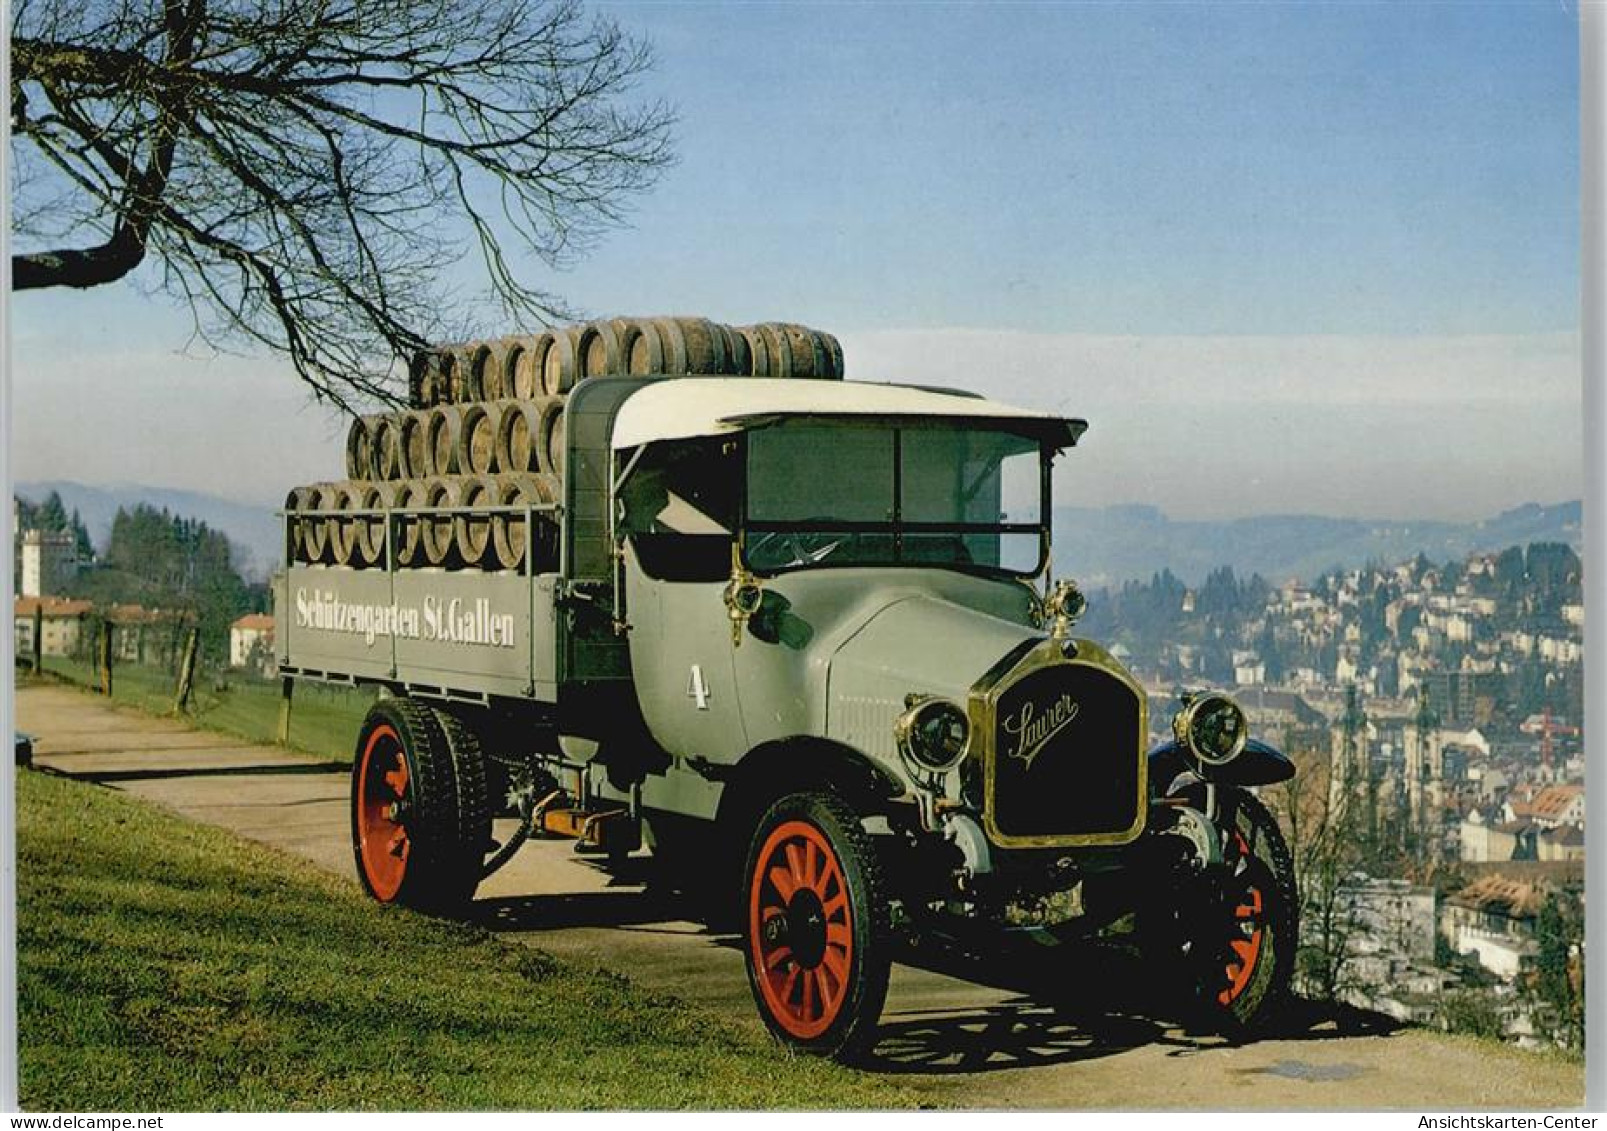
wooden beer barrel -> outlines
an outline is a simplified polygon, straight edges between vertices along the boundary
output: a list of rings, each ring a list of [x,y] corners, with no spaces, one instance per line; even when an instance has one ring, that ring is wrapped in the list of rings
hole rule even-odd
[[[544,360],[542,390],[545,395],[556,396],[566,394],[573,386],[579,375],[580,367],[580,327],[563,327],[555,330]]]
[[[480,384],[480,372],[476,364],[477,358],[475,345],[459,346],[452,351],[453,363],[449,380],[450,403],[461,405],[481,399]]]
[[[304,521],[297,512],[306,507],[307,487],[295,487],[288,492],[284,504],[285,515],[284,522],[285,552],[289,562],[306,561],[306,549],[304,543]]]
[[[445,567],[453,564],[456,552],[455,516],[443,511],[460,506],[462,495],[461,481],[453,478],[434,478],[426,481],[424,500],[428,512],[420,519],[421,539],[424,559],[430,566]]]
[[[769,377],[789,378],[794,376],[794,358],[792,352],[790,339],[781,325],[774,323],[761,323],[757,328],[766,352]]]
[[[749,359],[748,374],[757,377],[775,376],[771,368],[769,348],[763,335],[757,326],[732,327],[734,333],[741,336],[748,347]]]
[[[409,402],[411,407],[418,409],[431,407],[440,400],[441,372],[439,355],[437,351],[430,349],[417,351],[414,355],[409,370]]]
[[[522,399],[530,399],[544,395],[544,371],[545,361],[553,340],[553,334],[544,332],[538,335],[518,338],[510,348],[510,359],[507,364],[512,375],[511,396]]]
[[[371,476],[360,476],[356,478],[372,478],[380,480],[394,480],[402,477],[401,422],[405,418],[403,414],[388,414],[372,418],[371,435]]]
[[[777,324],[777,332],[786,338],[792,365],[792,376],[803,378],[826,378],[829,361],[826,350],[817,333],[807,327],[790,323]]]
[[[368,479],[374,476],[373,428],[377,417],[354,417],[348,428],[345,449],[345,465],[347,477],[351,479]]]
[[[688,373],[688,362],[687,343],[683,329],[677,319],[669,317],[654,318],[651,323],[658,335],[660,351],[660,366],[655,372],[666,375],[680,375]]]
[[[433,476],[444,476],[454,474],[458,471],[457,456],[460,440],[462,423],[462,409],[455,405],[444,405],[430,411],[425,421],[425,452],[429,473]]]
[[[421,478],[404,480],[394,485],[393,510],[401,513],[392,516],[393,528],[393,547],[397,565],[405,567],[423,564],[423,519],[419,512],[427,505],[428,480]]]
[[[552,572],[557,566],[557,526],[554,511],[530,513],[528,527],[525,514],[497,514],[492,521],[492,561],[496,567],[507,570],[524,568],[526,548],[533,542],[536,548],[532,572]],[[557,480],[543,475],[500,475],[494,478],[496,507],[556,504],[560,499],[560,486]]]
[[[609,321],[594,321],[583,327],[577,342],[578,379],[624,373],[625,369],[622,346],[616,323]]]
[[[302,525],[305,560],[310,563],[319,563],[329,561],[331,554],[329,527],[332,513],[340,501],[333,483],[319,483],[304,488],[304,507],[305,515]]]
[[[817,332],[824,345],[829,359],[830,369],[828,376],[833,379],[845,380],[844,357],[842,347],[838,339],[834,335],[823,332]]]
[[[488,474],[497,469],[497,438],[505,401],[481,401],[461,407],[456,465],[463,474]]]
[[[541,471],[562,478],[566,461],[565,440],[564,404],[560,401],[549,405],[542,412],[538,437],[538,452],[542,459]]]
[[[517,473],[541,471],[542,457],[540,452],[541,422],[543,413],[562,402],[561,398],[538,397],[533,399],[508,400],[497,406],[501,409],[496,436],[496,465],[499,473]]]
[[[720,327],[706,319],[694,317],[675,318],[680,327],[686,351],[686,373],[722,375],[730,371],[726,338]]]
[[[399,415],[397,427],[398,445],[399,479],[422,478],[429,474],[430,453],[427,441],[428,411],[407,413]]]
[[[664,373],[664,352],[660,333],[655,321],[648,319],[632,320],[634,331],[626,348],[626,373],[636,376],[650,376]]]
[[[725,338],[727,361],[727,372],[733,375],[743,376],[751,374],[753,364],[751,347],[747,337],[736,328],[721,324],[715,324],[717,329]]]
[[[478,391],[477,400],[487,400],[502,399],[508,395],[504,384],[503,357],[506,345],[500,340],[477,343],[474,353],[474,384]]]
[[[336,565],[359,567],[368,564],[363,560],[359,529],[361,524],[357,516],[350,513],[362,506],[362,495],[361,484],[350,481],[333,485],[333,494],[337,511],[326,518],[331,557]]]
[[[460,514],[455,517],[453,525],[457,554],[465,566],[475,568],[483,565],[492,542],[493,515],[485,508],[495,506],[498,495],[498,482],[492,475],[476,475],[459,481],[461,506],[479,508],[477,513]]]
[[[399,493],[399,485],[393,482],[371,482],[359,485],[357,508],[368,513],[355,517],[354,525],[357,532],[355,545],[356,559],[352,564],[362,567],[381,566],[385,565],[387,511],[394,503]]]

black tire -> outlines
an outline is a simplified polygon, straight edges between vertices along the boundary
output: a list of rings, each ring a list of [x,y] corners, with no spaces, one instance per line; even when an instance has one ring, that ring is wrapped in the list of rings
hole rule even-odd
[[[379,902],[396,903],[435,914],[454,914],[471,900],[479,881],[490,832],[483,761],[472,734],[452,717],[404,697],[379,701],[370,711],[361,730],[352,770],[351,821],[354,862],[363,888]]]
[[[1287,1001],[1298,945],[1298,892],[1291,854],[1274,818],[1256,797],[1240,789],[1221,789],[1218,796],[1223,860],[1174,890],[1170,908],[1154,907],[1147,942],[1164,952],[1150,956],[1173,966],[1180,987],[1191,999],[1192,1012],[1205,1026],[1232,1036],[1248,1036],[1265,1031]]]
[[[873,844],[852,807],[831,793],[803,792],[783,797],[766,811],[753,832],[744,870],[742,925],[746,969],[758,1011],[767,1028],[783,1044],[804,1053],[849,1061],[870,1048],[887,991],[890,962],[889,915],[882,870]]]

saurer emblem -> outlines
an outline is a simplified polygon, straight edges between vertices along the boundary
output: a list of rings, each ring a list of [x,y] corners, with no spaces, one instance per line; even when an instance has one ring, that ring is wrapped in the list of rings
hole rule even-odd
[[[1081,706],[1068,694],[1063,694],[1041,714],[1037,703],[1027,700],[1016,715],[1003,720],[1003,729],[1016,740],[1014,746],[1005,752],[1007,757],[1022,761],[1025,769],[1030,769],[1033,761],[1049,741],[1077,717]]]

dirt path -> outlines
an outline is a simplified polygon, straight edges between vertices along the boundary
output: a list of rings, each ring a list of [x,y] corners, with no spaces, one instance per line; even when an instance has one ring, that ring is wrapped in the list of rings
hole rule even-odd
[[[1308,1018],[1285,1036],[1236,1047],[1214,1038],[1193,1037],[1164,1020],[1091,1005],[1091,986],[1109,984],[1105,971],[1051,968],[1045,955],[1011,955],[1008,961],[978,962],[922,953],[896,966],[873,1066],[942,1104],[976,1108],[1524,1110],[1579,1107],[1584,1101],[1583,1067],[1493,1046],[1414,1030],[1388,1031],[1361,1018]],[[76,689],[36,684],[17,693],[18,727],[37,736],[36,764],[148,798],[189,817],[298,854],[340,875],[351,876],[345,771],[319,760],[200,731],[116,707]],[[606,876],[564,842],[534,842],[481,888],[475,911],[488,926],[553,953],[623,971],[642,985],[706,1005],[758,1031],[740,956],[731,941],[687,920],[685,908],[629,879]]]

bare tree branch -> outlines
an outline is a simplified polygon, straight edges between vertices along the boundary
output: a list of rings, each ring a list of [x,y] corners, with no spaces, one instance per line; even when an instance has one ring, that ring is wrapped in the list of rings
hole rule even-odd
[[[630,199],[651,186],[671,160],[672,113],[661,103],[630,101],[651,54],[609,20],[587,18],[577,0],[516,0],[484,4],[431,0],[20,0],[13,8],[11,85],[16,288],[100,286],[124,278],[149,262],[156,285],[192,310],[201,339],[216,345],[243,342],[282,352],[316,393],[339,404],[398,397],[407,358],[446,328],[461,332],[464,306],[454,290],[465,258],[513,316],[547,322],[570,313],[561,299],[520,274],[521,262],[563,265],[624,219]]]

